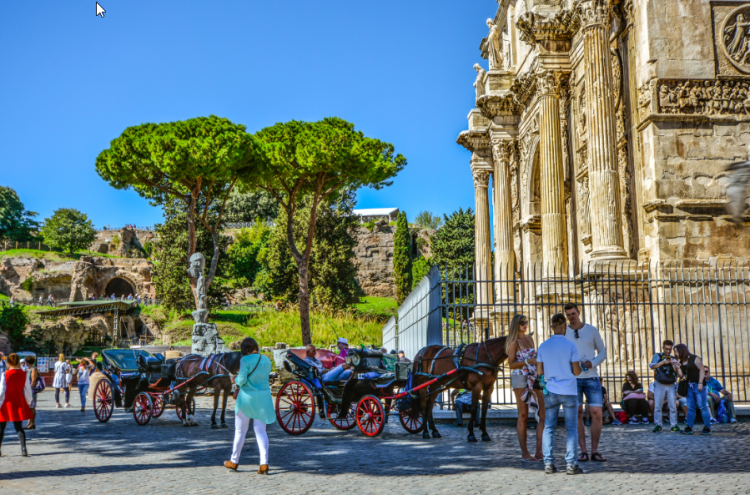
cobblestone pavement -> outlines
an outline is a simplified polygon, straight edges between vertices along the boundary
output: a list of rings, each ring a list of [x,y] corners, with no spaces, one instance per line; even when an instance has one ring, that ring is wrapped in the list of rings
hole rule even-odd
[[[143,427],[137,426],[131,415],[117,409],[108,424],[98,423],[90,409],[83,414],[76,408],[54,410],[53,392],[40,394],[38,429],[28,433],[29,458],[22,458],[13,427],[8,427],[0,461],[0,487],[3,493],[39,494],[84,492],[101,494],[140,493],[167,494],[215,493],[223,495],[235,493],[387,493],[424,494],[515,493],[681,493],[750,493],[750,423],[717,426],[712,437],[651,433],[652,425],[605,427],[601,451],[611,460],[605,463],[583,463],[584,476],[544,475],[542,463],[521,463],[515,428],[511,423],[493,425],[488,428],[493,442],[466,443],[466,431],[449,425],[438,425],[444,438],[427,440],[404,431],[394,417],[379,438],[365,438],[357,429],[342,433],[320,419],[304,436],[290,437],[275,424],[269,427],[271,477],[257,476],[257,447],[250,431],[238,473],[229,472],[220,465],[229,457],[233,435],[233,415],[228,411],[229,429],[210,430],[210,398],[198,398],[198,427],[183,428],[172,409]],[[556,438],[559,467],[564,467],[564,439],[562,425]],[[534,433],[529,432],[529,442],[533,445]],[[75,394],[73,405],[79,404]]]

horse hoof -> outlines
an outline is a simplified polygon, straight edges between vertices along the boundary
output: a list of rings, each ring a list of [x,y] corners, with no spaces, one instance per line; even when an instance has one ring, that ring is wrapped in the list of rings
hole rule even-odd
[[[474,435],[470,435],[467,437],[467,441],[473,443],[478,441]]]
[[[492,440],[488,434],[487,433],[483,433],[482,436],[482,441],[488,442]]]
[[[191,426],[191,425],[187,423],[183,423],[184,428],[185,427],[187,427]]]
[[[214,423],[214,424],[211,425],[211,429],[218,429],[220,428],[219,425],[218,425]]]
[[[432,437],[435,438],[441,438],[441,434],[437,431],[433,431],[432,433]]]
[[[221,423],[220,427],[223,428],[228,428],[228,425],[225,423]]]
[[[429,432],[425,430],[423,433],[423,439],[429,439],[431,438]]]

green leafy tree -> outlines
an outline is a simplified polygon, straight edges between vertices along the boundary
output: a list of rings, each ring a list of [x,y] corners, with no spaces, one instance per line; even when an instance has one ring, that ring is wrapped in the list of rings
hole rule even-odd
[[[16,347],[24,343],[26,338],[24,334],[26,326],[29,322],[29,318],[21,306],[17,305],[12,307],[4,303],[0,305],[0,330],[7,335],[12,345]]]
[[[361,291],[356,280],[357,271],[354,262],[354,248],[357,242],[355,231],[359,219],[351,214],[355,201],[354,191],[345,191],[334,201],[325,201],[319,206],[317,226],[315,231],[310,263],[310,291],[317,304],[333,309],[340,309],[358,301]],[[289,303],[299,303],[299,284],[298,271],[287,242],[286,227],[282,222],[277,222],[270,235],[267,248],[263,249],[258,257],[263,268],[256,278],[256,285],[268,299],[277,299]],[[295,238],[302,238],[306,235],[310,214],[309,198],[305,198],[295,216],[294,223]]]
[[[227,201],[240,175],[257,170],[258,141],[245,131],[246,127],[215,116],[210,116],[169,123],[140,125],[128,128],[97,156],[96,167],[98,174],[112,186],[119,189],[132,189],[155,205],[165,205],[176,199],[185,203],[188,238],[187,252],[188,258],[197,250],[196,225],[201,225],[211,236],[214,248],[202,253],[212,260],[206,278],[206,288],[210,287],[217,274],[221,251],[221,229]],[[189,277],[196,307],[198,303],[196,292],[197,279]]]
[[[251,229],[243,228],[235,237],[235,241],[228,250],[228,254],[230,266],[230,275],[235,286],[238,287],[252,287],[258,274],[262,267],[258,259],[259,254],[268,244],[268,239],[272,230],[265,221],[258,218]]]
[[[475,260],[475,247],[474,243],[475,235],[474,214],[471,208],[465,210],[461,208],[449,216],[444,214],[444,222],[434,235],[431,243],[432,263],[437,265],[442,269],[447,267],[471,265]]]
[[[277,200],[269,193],[263,190],[254,190],[244,191],[239,188],[235,187],[232,191],[226,204],[225,217],[226,222],[253,222],[259,218],[265,221],[269,221],[275,219],[278,215],[280,208]]]
[[[286,218],[279,221],[285,226],[287,242],[298,271],[300,317],[303,343],[310,344],[310,262],[318,216],[318,209],[322,202],[328,199],[335,200],[345,188],[356,191],[359,187],[368,186],[378,189],[391,184],[390,180],[406,165],[406,159],[400,155],[394,155],[394,145],[375,139],[366,137],[363,133],[354,129],[354,125],[339,118],[327,118],[321,121],[312,123],[295,121],[277,124],[259,131],[256,136],[262,144],[262,165],[251,170],[244,177],[245,182],[251,186],[257,186],[271,193],[282,208]],[[304,198],[309,198],[309,217],[302,236],[295,236],[295,215],[301,208]]]
[[[428,274],[432,264],[429,258],[421,256],[412,263],[412,291],[419,283],[424,277]]]
[[[426,211],[421,211],[415,218],[414,223],[423,227],[427,229],[437,229],[442,225],[442,220],[439,215],[434,215],[430,212]]]
[[[393,269],[396,288],[396,298],[399,303],[403,302],[410,292],[412,287],[411,256],[412,247],[411,242],[411,235],[408,224],[407,217],[405,212],[400,212],[397,219],[397,224],[394,239]]]
[[[46,219],[41,230],[41,234],[46,244],[65,250],[71,255],[78,251],[89,247],[96,239],[97,233],[87,215],[75,209],[63,208],[55,211],[52,217]]]
[[[189,236],[187,226],[188,217],[186,205],[179,200],[174,200],[163,206],[165,222],[155,226],[156,236],[152,248],[151,260],[155,263],[152,277],[156,295],[166,309],[188,309],[194,306],[194,299],[187,271],[188,261]],[[207,263],[211,262],[213,239],[211,233],[201,225],[196,227],[196,248],[206,253]],[[213,284],[208,289],[208,301],[210,306],[225,298],[225,288],[218,284]],[[220,281],[228,263],[225,255],[217,265],[216,279]],[[229,243],[229,238],[221,236],[220,251],[225,253]]]
[[[32,230],[38,229],[39,225],[33,218],[39,214],[26,210],[16,191],[8,187],[0,186],[0,239],[7,239],[17,241],[28,241],[33,237]]]

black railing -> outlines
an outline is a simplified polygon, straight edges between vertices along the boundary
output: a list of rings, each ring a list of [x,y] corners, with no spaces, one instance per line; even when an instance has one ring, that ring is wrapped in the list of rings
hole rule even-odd
[[[590,263],[577,277],[531,264],[520,271],[498,269],[491,279],[477,279],[473,265],[440,270],[435,282],[426,286],[419,300],[439,294],[439,306],[423,304],[399,308],[398,333],[400,342],[439,343],[450,346],[506,335],[513,316],[517,314],[527,315],[537,348],[550,334],[549,323],[552,314],[563,313],[565,303],[572,302],[579,306],[583,320],[599,328],[607,350],[607,359],[598,369],[613,403],[621,400],[621,388],[628,370],[636,371],[645,387],[654,379],[648,366],[654,353],[660,351],[663,339],[687,344],[691,352],[700,356],[716,378],[733,394],[736,402],[750,403],[750,266],[734,264],[668,263],[639,264],[633,261]],[[506,366],[500,371],[494,403],[507,404],[515,402],[510,385],[510,371]],[[419,317],[401,318],[412,312]],[[436,312],[440,319],[429,317]]]

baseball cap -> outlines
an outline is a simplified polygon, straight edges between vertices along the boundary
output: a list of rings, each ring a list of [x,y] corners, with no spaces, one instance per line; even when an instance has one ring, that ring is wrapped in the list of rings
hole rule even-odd
[[[339,338],[338,341],[338,343],[348,345],[348,340],[345,338]]]

